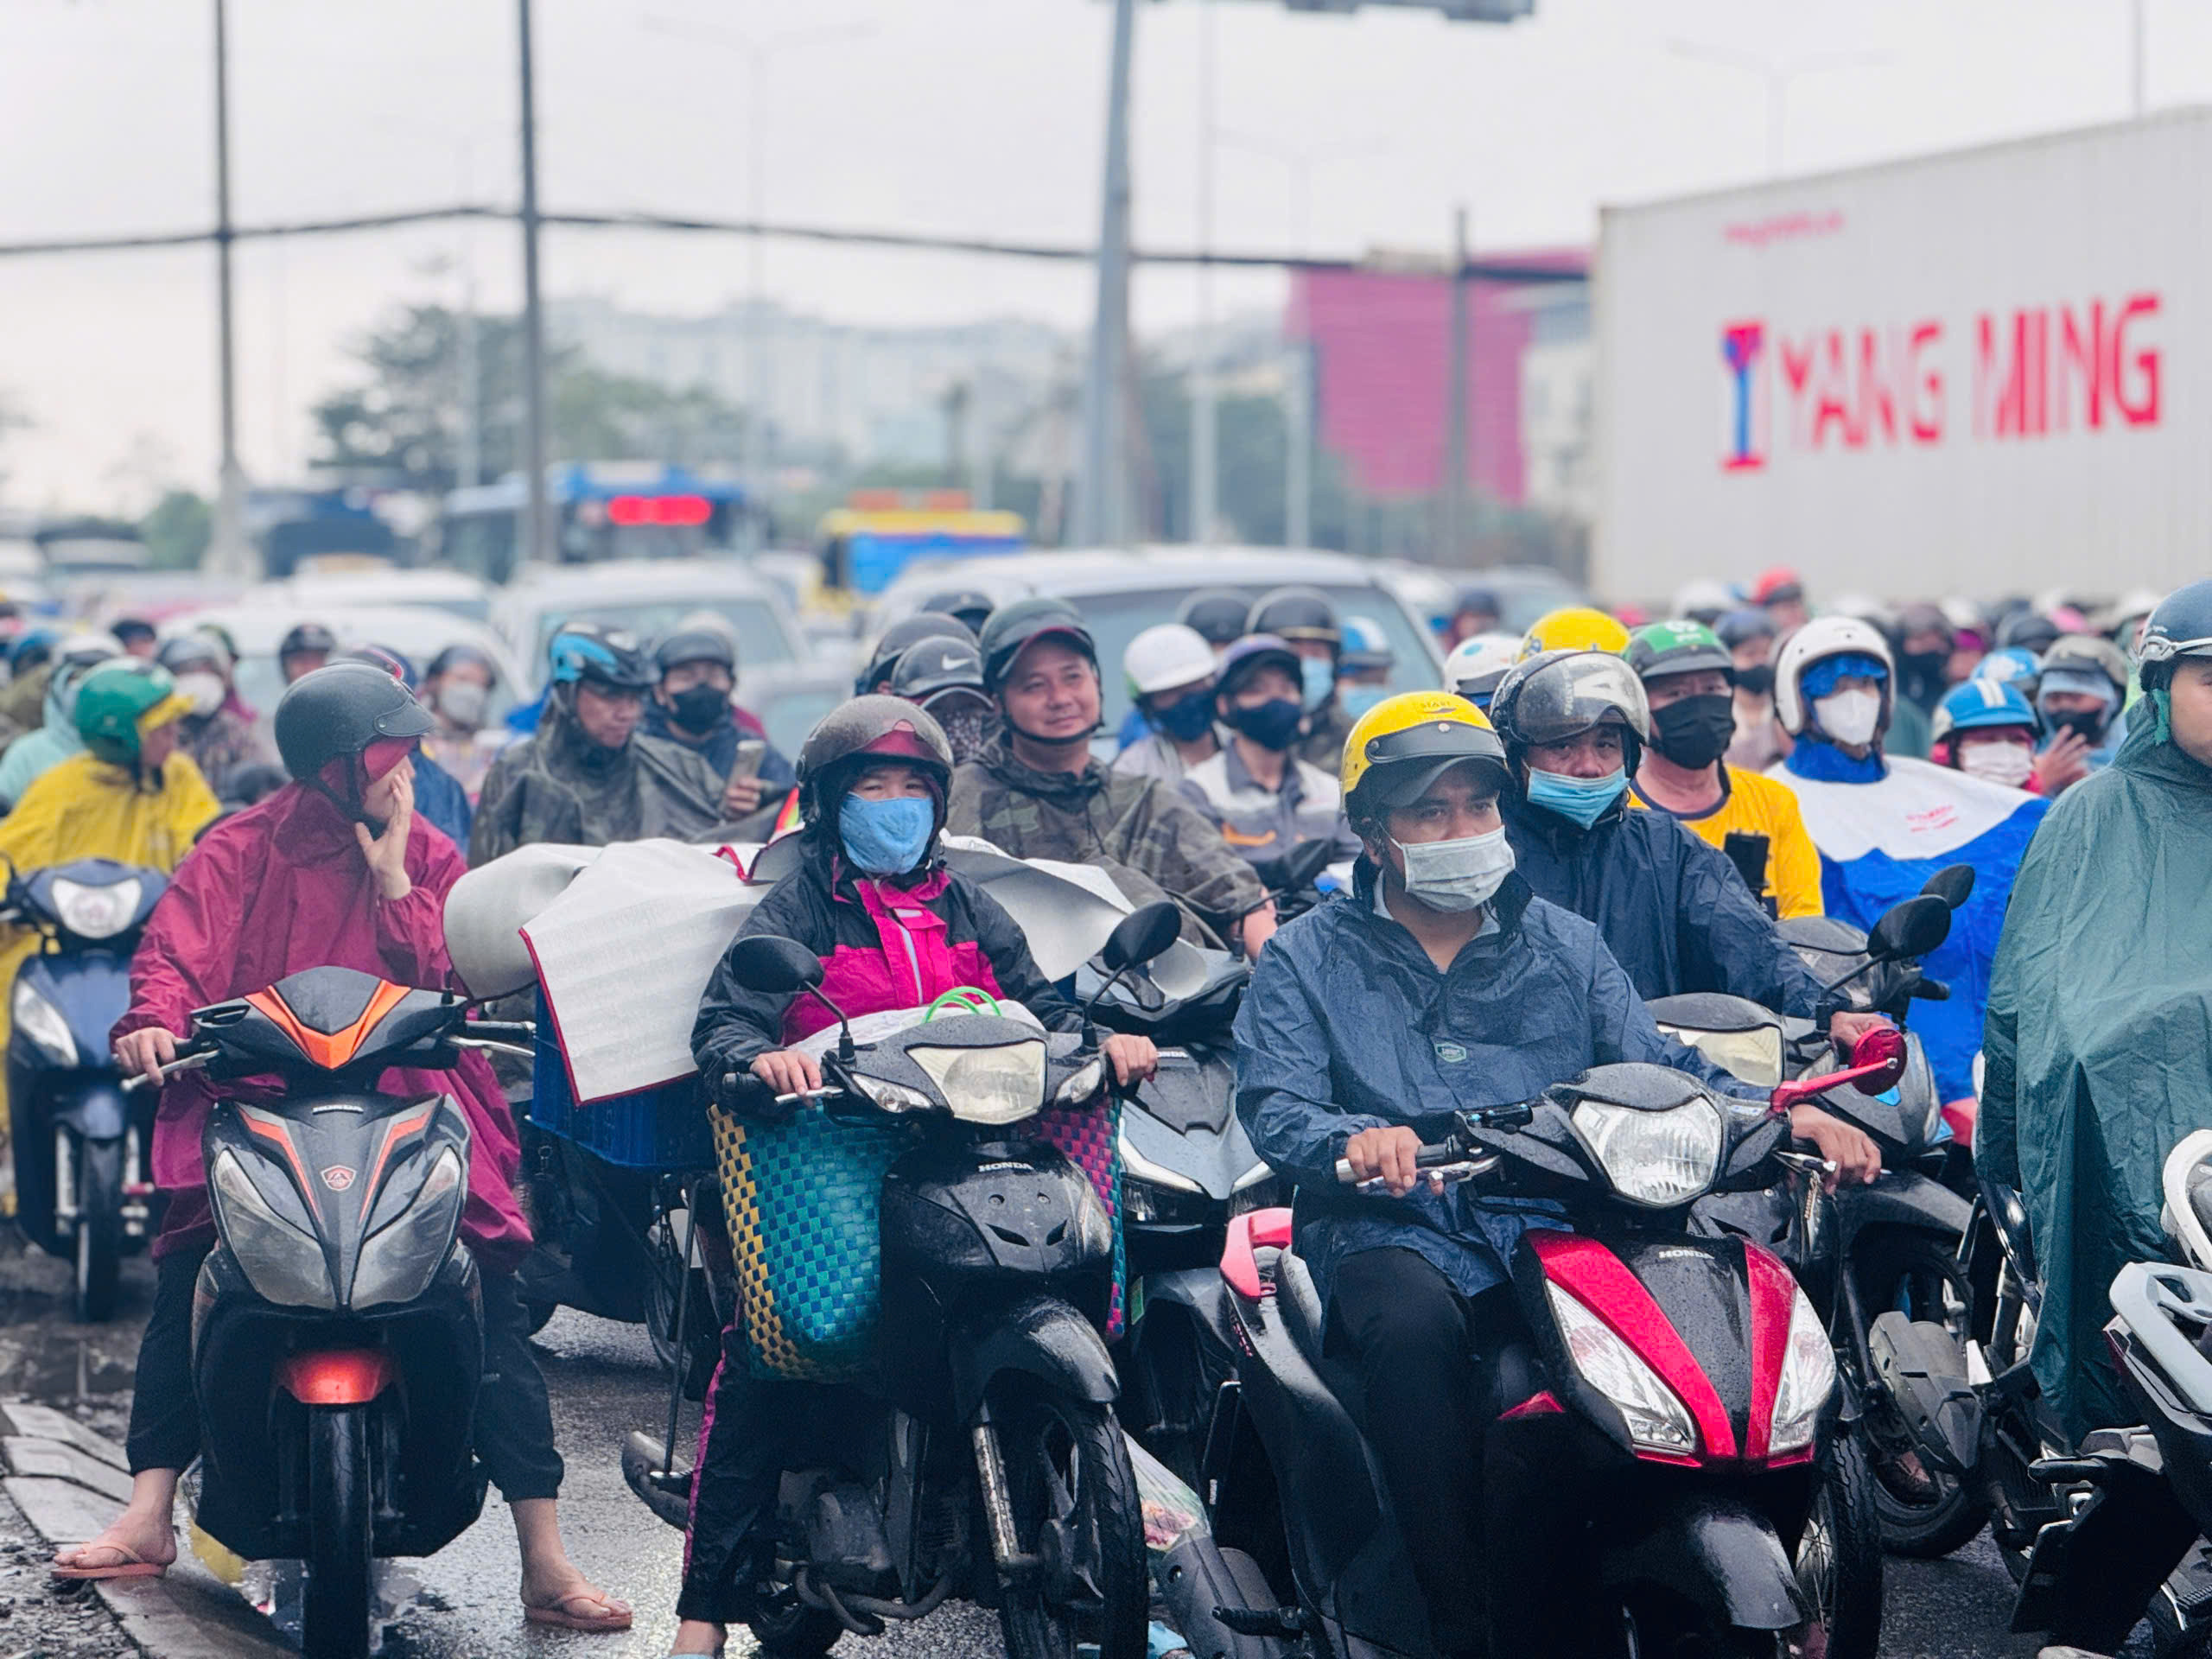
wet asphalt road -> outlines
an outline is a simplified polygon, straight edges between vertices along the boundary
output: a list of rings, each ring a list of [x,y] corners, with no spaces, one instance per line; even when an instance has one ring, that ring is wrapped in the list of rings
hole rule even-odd
[[[661,1433],[667,1400],[643,1332],[563,1310],[537,1338],[568,1471],[561,1508],[571,1553],[587,1572],[637,1608],[637,1625],[625,1636],[594,1637],[524,1628],[514,1597],[519,1568],[511,1522],[495,1492],[476,1527],[435,1559],[403,1564],[416,1586],[385,1651],[397,1659],[470,1659],[492,1653],[567,1659],[660,1659],[668,1653],[681,1568],[682,1537],[651,1516],[626,1489],[616,1460],[622,1437],[637,1427]],[[10,1236],[0,1245],[0,1397],[31,1396],[69,1410],[119,1440],[125,1422],[137,1333],[147,1312],[152,1276],[143,1262],[129,1265],[121,1317],[108,1327],[87,1328],[69,1322],[62,1264],[22,1253]],[[1889,1562],[1883,1659],[2032,1659],[2035,1640],[2005,1634],[2012,1586],[1986,1537],[1945,1562]],[[995,1618],[971,1610],[948,1607],[918,1625],[870,1643],[849,1637],[837,1651],[850,1656],[872,1650],[884,1659],[940,1659],[1001,1653]],[[696,1433],[696,1408],[687,1406],[681,1443]],[[2129,1655],[2148,1655],[2140,1637]],[[0,1651],[13,1652],[0,1627]],[[746,1650],[741,1634],[729,1651]]]

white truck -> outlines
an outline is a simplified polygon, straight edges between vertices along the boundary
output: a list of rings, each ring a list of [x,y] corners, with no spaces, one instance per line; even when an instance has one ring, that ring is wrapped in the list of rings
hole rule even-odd
[[[1597,279],[1599,504],[1592,586],[1611,598],[1661,600],[1695,576],[1744,582],[1778,563],[1801,571],[1818,600],[1849,592],[1881,598],[2168,588],[2212,572],[2212,217],[2202,182],[2212,175],[2212,111],[2189,111],[2127,124],[1605,213]]]

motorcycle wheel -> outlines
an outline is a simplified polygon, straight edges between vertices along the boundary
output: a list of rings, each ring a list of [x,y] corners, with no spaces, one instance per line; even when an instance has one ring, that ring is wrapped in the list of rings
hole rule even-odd
[[[1978,1535],[1988,1517],[1986,1505],[1954,1475],[1927,1466],[1914,1448],[1910,1433],[1892,1407],[1884,1407],[1879,1421],[1872,1421],[1868,1461],[1883,1544],[1893,1554],[1932,1560],[1950,1555]],[[1883,1250],[1874,1267],[1879,1281],[1869,1287],[1868,1306],[1885,1309],[1897,1307],[1943,1325],[1962,1342],[1969,1333],[1973,1294],[1964,1269],[1955,1255],[1924,1238],[1913,1236],[1897,1241]]]
[[[1149,1582],[1139,1491],[1119,1424],[1110,1409],[1033,1387],[1009,1392],[996,1418],[1017,1538],[1023,1553],[1045,1555],[1046,1567],[1007,1589],[1000,1614],[1009,1659],[1075,1659],[1080,1649],[1094,1648],[1097,1659],[1141,1659],[1147,1650]],[[1071,1547],[1087,1548],[1096,1564],[1095,1585],[1069,1584],[1065,1559]]]
[[[1836,1443],[1814,1501],[1795,1560],[1798,1580],[1815,1611],[1821,1650],[1827,1659],[1874,1659],[1878,1650],[1883,1604],[1883,1554],[1872,1478],[1859,1440],[1847,1435]]]
[[[672,1371],[678,1363],[675,1329],[683,1271],[680,1241],[664,1214],[654,1219],[646,1240],[652,1255],[652,1275],[645,1294],[645,1326],[653,1351],[664,1372]],[[694,1269],[684,1314],[686,1362],[683,1390],[687,1400],[702,1402],[721,1355],[721,1332],[706,1273]]]
[[[764,1593],[764,1605],[747,1621],[760,1652],[770,1659],[822,1659],[844,1633],[844,1628],[831,1613],[806,1605],[787,1585],[771,1599]]]
[[[75,1231],[75,1317],[79,1323],[103,1322],[112,1316],[117,1298],[122,1249],[122,1186],[124,1147],[121,1140],[78,1142],[79,1176],[78,1211]]]
[[[372,1580],[372,1496],[365,1407],[310,1408],[308,1415],[308,1473],[310,1551],[303,1610],[302,1651],[308,1659],[367,1659],[370,1650],[370,1607]]]

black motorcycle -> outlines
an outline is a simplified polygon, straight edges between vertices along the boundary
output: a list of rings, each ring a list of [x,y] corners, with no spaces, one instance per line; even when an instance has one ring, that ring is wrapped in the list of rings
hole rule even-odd
[[[41,949],[22,962],[12,989],[7,1076],[19,1226],[34,1244],[75,1262],[75,1317],[85,1322],[105,1319],[113,1313],[122,1258],[143,1248],[156,1229],[150,1167],[153,1099],[126,1097],[110,1046],[110,1030],[129,1007],[128,966],[143,928],[168,883],[162,872],[104,859],[83,859],[21,876],[10,873],[2,919],[41,935]]]
[[[435,1553],[474,1522],[486,1482],[474,1459],[472,1427],[482,1368],[482,1311],[477,1266],[457,1236],[469,1185],[470,1128],[450,1097],[375,1093],[378,1077],[391,1067],[450,1070],[462,1050],[526,1042],[528,1027],[467,1022],[474,1005],[450,994],[409,988],[351,969],[327,966],[292,975],[264,990],[199,1009],[172,1071],[205,1067],[218,1080],[276,1076],[287,1085],[280,1098],[218,1099],[201,1142],[218,1237],[194,1287],[193,1369],[203,1446],[196,1524],[245,1560],[299,1559],[307,1564],[302,1648],[310,1659],[363,1659],[371,1651],[373,1560]]]
[[[879,1409],[830,1464],[785,1473],[779,1505],[779,1549],[751,1629],[766,1653],[819,1656],[847,1632],[877,1636],[890,1620],[918,1619],[954,1595],[997,1609],[1013,1659],[1072,1659],[1084,1648],[1105,1659],[1135,1659],[1145,1650],[1148,1587],[1141,1498],[1114,1407],[1120,1389],[1104,1339],[1114,1281],[1114,1227],[1087,1174],[1028,1128],[1041,1109],[1102,1101],[1109,1081],[1094,1036],[1060,1055],[1033,1025],[990,1014],[952,1014],[862,1046],[821,990],[822,963],[796,941],[759,935],[739,941],[728,961],[737,982],[762,994],[816,995],[839,1019],[840,1039],[823,1055],[822,1110],[906,1129],[912,1141],[886,1174],[880,1192],[880,1323],[867,1389]],[[1179,912],[1159,903],[1124,918],[1102,953],[1110,974],[1119,975],[1164,953],[1179,935]],[[655,1513],[676,1521],[671,1498],[683,1482],[666,1447],[633,1433],[623,1458],[626,1477]]]

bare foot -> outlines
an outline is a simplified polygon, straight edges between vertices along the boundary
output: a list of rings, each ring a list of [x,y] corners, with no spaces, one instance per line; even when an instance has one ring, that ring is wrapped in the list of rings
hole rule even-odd
[[[537,1570],[525,1569],[521,1587],[521,1599],[527,1616],[534,1622],[556,1624],[567,1628],[589,1631],[628,1630],[633,1615],[628,1604],[607,1594],[591,1583],[573,1564],[564,1561]]]
[[[174,1561],[177,1554],[171,1510],[166,1506],[158,1512],[133,1506],[125,1510],[117,1521],[93,1540],[58,1551],[53,1563],[55,1567],[81,1570],[115,1567],[135,1560],[163,1567]]]

